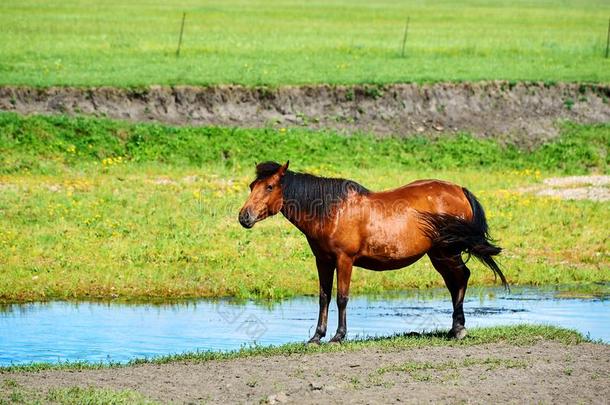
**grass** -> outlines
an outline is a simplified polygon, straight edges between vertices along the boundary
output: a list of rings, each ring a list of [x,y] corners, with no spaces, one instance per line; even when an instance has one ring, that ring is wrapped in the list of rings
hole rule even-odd
[[[24,387],[13,380],[4,380],[4,387],[0,387],[0,405],[9,404],[21,404],[30,405],[46,403],[50,403],[64,405],[78,405],[82,404],[95,405],[112,405],[127,404],[150,405],[159,403],[150,400],[135,391],[129,390],[114,390],[102,388],[90,387],[84,388],[80,387],[56,388],[50,389],[46,394]]]
[[[425,347],[450,346],[468,346],[497,343],[508,343],[520,346],[534,344],[541,341],[556,341],[567,345],[578,344],[590,341],[576,331],[552,326],[534,325],[524,325],[490,327],[469,329],[468,337],[459,341],[448,337],[446,333],[436,332],[422,334],[417,336],[401,334],[387,337],[370,338],[359,340],[349,340],[339,345],[331,344],[323,344],[318,346],[306,345],[302,343],[291,343],[278,346],[259,346],[245,347],[238,350],[225,352],[209,351],[190,352],[152,358],[136,359],[124,364],[118,363],[93,363],[83,362],[47,363],[37,363],[0,367],[0,372],[36,372],[48,370],[79,370],[126,367],[145,364],[162,364],[187,361],[192,362],[202,362],[262,356],[271,356],[356,351],[368,348],[383,350],[411,349]]]
[[[584,126],[566,125],[561,138],[530,153],[463,135],[431,141],[423,138],[380,139],[364,135],[351,137],[301,130],[199,128],[138,125],[89,118],[35,117],[0,114],[0,269],[0,302],[60,299],[118,298],[127,300],[233,296],[243,298],[275,298],[317,293],[317,275],[311,251],[301,233],[280,216],[262,222],[252,230],[245,230],[237,223],[237,212],[246,199],[255,161],[292,159],[291,169],[352,178],[375,190],[395,187],[418,178],[443,178],[467,186],[480,198],[487,211],[493,235],[505,249],[500,261],[511,284],[578,284],[610,281],[607,203],[536,197],[516,192],[517,188],[539,183],[544,176],[595,172],[608,173],[610,125]],[[425,258],[406,270],[380,273],[356,269],[353,276],[352,293],[379,293],[384,291],[442,286],[442,280]],[[494,284],[493,274],[473,260],[471,285]]]
[[[382,138],[361,134],[342,136],[332,132],[279,128],[248,129],[211,127],[176,127],[152,124],[129,124],[124,122],[83,117],[51,116],[22,117],[16,114],[0,112],[0,174],[22,173],[48,175],[65,173],[65,169],[79,166],[85,169],[92,164],[101,164],[106,169],[127,164],[151,164],[176,168],[212,166],[235,171],[247,169],[248,176],[255,162],[268,159],[283,160],[292,158],[302,168],[331,175],[356,168],[372,169],[397,167],[401,170],[455,170],[484,168],[496,171],[522,170],[524,175],[531,175],[536,170],[552,173],[571,174],[587,173],[591,171],[608,172],[610,165],[610,157],[607,152],[610,145],[610,124],[584,126],[565,124],[561,138],[530,152],[508,145],[502,145],[492,140],[477,139],[463,133],[436,141],[423,136],[404,138],[386,137]],[[349,159],[344,159],[345,151],[349,151]]]
[[[543,81],[610,82],[610,59],[603,58],[610,3],[602,0],[586,0],[575,3],[556,0],[536,1],[523,0],[507,1],[477,0],[422,2],[339,0],[323,2],[299,2],[283,0],[170,1],[97,2],[92,0],[5,0],[0,5],[0,83],[39,86],[62,85],[93,86],[139,86],[153,84],[197,84],[238,83],[248,85],[273,85],[315,83],[333,84],[456,81],[472,81],[493,79]],[[187,13],[183,45],[180,58],[175,55],[183,10]],[[405,20],[409,15],[410,25],[405,57],[400,56]]]
[[[483,358],[466,358],[460,361],[451,360],[439,362],[421,361],[409,361],[399,364],[378,368],[375,373],[369,375],[369,380],[373,385],[392,386],[396,383],[389,381],[384,381],[379,377],[389,374],[400,377],[407,374],[413,381],[444,383],[457,380],[462,370],[476,367],[482,369],[481,378],[486,378],[485,373],[492,372],[500,368],[507,369],[526,369],[531,367],[531,364],[524,360],[514,359],[505,359],[494,357],[487,357]]]
[[[91,405],[134,404],[142,405],[147,404],[157,404],[158,402],[147,399],[135,391],[129,390],[115,390],[91,387],[86,388],[76,387],[68,388],[57,388],[50,391],[47,395],[46,399],[51,402],[66,405],[72,405],[87,404]]]
[[[488,372],[500,367],[509,368],[520,368],[524,369],[528,367],[528,363],[524,360],[508,359],[504,359],[491,357],[485,358],[467,358],[459,362],[455,361],[433,362],[409,361],[401,364],[384,367],[377,369],[377,373],[381,375],[386,373],[403,372],[412,374],[419,371],[436,370],[436,371],[457,370],[463,367],[484,366]]]

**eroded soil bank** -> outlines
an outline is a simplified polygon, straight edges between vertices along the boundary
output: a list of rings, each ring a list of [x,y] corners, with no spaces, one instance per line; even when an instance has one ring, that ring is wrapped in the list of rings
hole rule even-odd
[[[526,346],[517,346],[504,343],[487,344],[469,347],[430,347],[414,349],[381,350],[372,348],[351,352],[258,357],[200,363],[179,362],[161,365],[144,365],[125,368],[81,371],[49,371],[34,373],[0,373],[0,399],[16,386],[40,395],[58,387],[96,387],[117,390],[134,390],[151,399],[163,402],[195,403],[413,403],[606,403],[610,395],[610,346],[590,343],[570,345],[545,340]]]
[[[305,126],[313,128],[328,128],[348,133],[360,131],[405,136],[419,133],[426,134],[462,131],[485,137],[492,137],[530,147],[558,135],[558,121],[567,120],[584,124],[610,122],[610,85],[511,83],[498,81],[475,83],[401,84],[383,86],[366,85],[352,86],[289,86],[277,88],[254,88],[238,86],[188,87],[153,87],[142,89],[57,87],[53,88],[0,87],[0,110],[31,114],[83,114],[135,121],[153,121],[172,124],[239,126],[243,127],[284,126]]]

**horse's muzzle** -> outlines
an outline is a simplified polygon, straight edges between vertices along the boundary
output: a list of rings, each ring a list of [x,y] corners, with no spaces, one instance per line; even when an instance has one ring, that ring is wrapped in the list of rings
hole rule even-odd
[[[249,210],[246,209],[239,212],[239,221],[240,223],[243,227],[248,229],[253,227],[256,221],[256,220]]]

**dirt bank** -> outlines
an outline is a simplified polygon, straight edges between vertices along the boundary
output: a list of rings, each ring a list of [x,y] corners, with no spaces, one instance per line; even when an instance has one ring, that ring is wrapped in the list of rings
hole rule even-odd
[[[250,127],[272,126],[305,126],[313,128],[329,128],[346,132],[364,131],[373,133],[406,135],[418,133],[433,134],[440,132],[466,131],[479,136],[493,137],[516,142],[527,147],[558,135],[557,122],[563,120],[585,123],[610,122],[610,85],[594,85],[491,82],[476,83],[402,84],[383,86],[332,86],[328,85],[270,88],[252,88],[237,86],[191,87],[151,87],[146,89],[90,88],[56,88],[0,87],[0,110],[30,114],[34,113],[53,114],[61,113],[93,115],[135,121],[154,121],[173,124],[214,125]]]
[[[517,346],[501,343],[464,347],[433,347],[389,350],[369,349],[353,352],[261,357],[198,363],[174,363],[162,365],[143,365],[126,368],[82,371],[51,371],[35,373],[0,373],[0,399],[7,395],[11,386],[18,386],[43,393],[55,387],[100,387],[116,390],[128,389],[138,391],[146,397],[164,402],[195,403],[203,402],[222,403],[394,403],[399,402],[420,403],[605,403],[610,397],[610,346],[590,343],[567,345],[553,341],[540,341],[530,346]]]

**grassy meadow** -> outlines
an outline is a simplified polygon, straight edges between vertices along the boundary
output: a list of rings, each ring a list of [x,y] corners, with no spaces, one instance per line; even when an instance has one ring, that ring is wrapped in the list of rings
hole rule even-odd
[[[419,178],[443,178],[469,187],[486,207],[493,237],[506,249],[500,261],[511,284],[564,284],[610,281],[609,202],[567,201],[518,193],[516,189],[540,183],[543,178],[556,175],[609,172],[610,125],[582,126],[565,124],[560,138],[531,152],[462,134],[433,141],[425,138],[376,138],[368,135],[348,136],[297,129],[180,128],[149,124],[132,124],[104,119],[31,116],[1,113],[0,122],[0,301],[12,302],[32,300],[109,298],[140,299],[236,296],[243,298],[274,298],[317,293],[317,276],[313,258],[304,237],[280,215],[258,224],[250,231],[240,227],[236,214],[247,197],[255,161],[291,159],[291,170],[351,178],[374,190],[395,187]],[[443,286],[442,280],[425,258],[405,270],[379,273],[356,269],[353,278],[353,293],[377,293],[398,288]],[[493,284],[493,273],[473,260],[472,284]]]
[[[370,83],[502,80],[610,82],[610,59],[603,59],[610,3],[602,0],[563,1],[555,0],[532,1],[478,0],[424,2],[345,0],[302,2],[285,0],[167,1],[155,0],[120,2],[84,0],[3,0],[0,5],[0,83],[39,86],[64,85],[89,86],[137,86],[155,84],[215,84],[274,85],[316,83]],[[187,12],[182,51],[179,59],[175,55],[183,12]],[[407,16],[410,20],[405,56],[401,58],[401,46]]]

